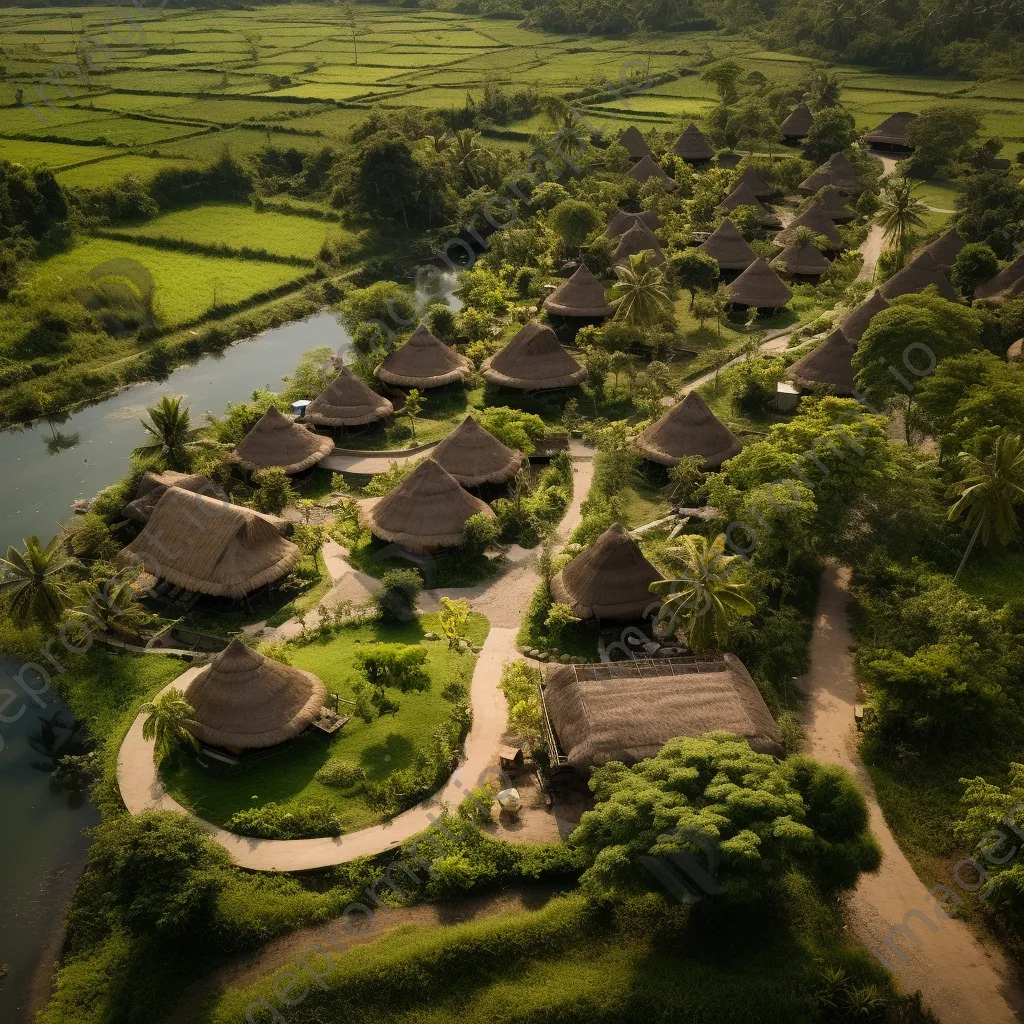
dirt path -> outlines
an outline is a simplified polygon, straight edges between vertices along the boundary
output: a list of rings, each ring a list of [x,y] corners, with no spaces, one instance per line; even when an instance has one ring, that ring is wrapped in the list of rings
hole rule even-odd
[[[874,278],[876,266],[884,245],[884,229],[876,223],[872,223],[867,237],[859,249],[863,257],[862,267],[858,275],[858,280],[872,282]]]
[[[894,973],[905,992],[921,991],[925,1001],[943,1024],[1011,1024],[1024,1018],[1024,999],[1015,975],[998,949],[980,942],[963,922],[943,917],[898,846],[881,812],[870,778],[858,756],[854,709],[859,692],[851,651],[852,639],[846,610],[849,570],[831,567],[823,574],[810,649],[811,669],[801,686],[808,696],[805,712],[808,756],[840,764],[850,770],[862,788],[869,807],[871,827],[883,850],[883,864],[877,875],[863,876],[849,907],[851,926],[858,939]],[[890,931],[905,924],[911,933]]]

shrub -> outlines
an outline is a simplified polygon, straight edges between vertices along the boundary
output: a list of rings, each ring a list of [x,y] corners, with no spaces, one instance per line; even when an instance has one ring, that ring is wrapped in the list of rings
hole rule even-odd
[[[314,778],[324,785],[342,788],[347,788],[365,780],[366,774],[364,769],[359,765],[341,758],[333,758],[327,762],[315,773]]]
[[[77,519],[74,523],[71,534],[71,545],[75,555],[81,558],[92,559],[104,557],[116,553],[116,548],[106,523],[102,517],[94,512],[90,513]]]
[[[468,518],[464,525],[464,540],[461,546],[463,553],[472,556],[480,556],[490,547],[497,542],[499,534],[499,526],[496,520],[482,513],[476,513]]]
[[[272,467],[253,473],[253,480],[257,487],[252,496],[250,503],[256,510],[267,514],[278,515],[285,509],[294,496],[290,479],[281,467]]]
[[[440,623],[440,636],[446,640],[450,649],[456,649],[468,643],[467,635],[470,606],[469,601],[463,598],[457,599],[442,596],[441,600]]]
[[[481,425],[508,447],[519,451],[525,456],[531,455],[536,449],[537,443],[546,436],[547,429],[543,421],[539,416],[504,406],[484,408],[481,418]]]
[[[557,646],[562,639],[565,628],[582,620],[574,613],[570,605],[564,603],[556,602],[551,604],[544,623],[549,633],[552,642]]]
[[[417,600],[423,588],[423,577],[417,569],[397,569],[386,572],[381,579],[382,588],[374,597],[374,601],[384,618],[393,621],[408,621],[414,617]]]
[[[370,712],[365,700],[359,699],[359,715],[368,721],[377,715],[393,713],[398,710],[398,704],[385,693],[385,689],[395,689],[401,692],[426,689],[429,685],[429,677],[423,667],[427,659],[427,652],[423,647],[390,643],[377,643],[370,646],[356,656],[356,665],[364,674],[371,692],[367,695],[369,704],[375,710]],[[357,697],[362,698],[361,688],[357,688]]]
[[[342,823],[336,812],[326,805],[314,803],[302,803],[288,809],[275,802],[269,802],[261,807],[248,809],[234,813],[226,823],[226,829],[239,835],[269,839],[294,839],[336,837],[343,833]]]
[[[542,711],[539,693],[541,674],[539,670],[520,660],[504,665],[499,684],[506,698],[509,710],[508,723],[510,730],[534,744],[540,742],[542,723]]]

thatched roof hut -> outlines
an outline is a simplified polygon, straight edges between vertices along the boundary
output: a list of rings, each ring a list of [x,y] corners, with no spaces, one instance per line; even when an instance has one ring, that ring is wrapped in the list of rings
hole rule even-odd
[[[637,212],[624,211],[618,207],[611,217],[604,237],[611,238],[619,237],[636,224],[641,224],[653,233],[661,226],[657,210],[653,209]]]
[[[646,226],[640,223],[636,223],[620,237],[619,242],[613,254],[613,262],[618,263],[626,262],[629,256],[638,254],[645,251],[650,252],[649,262],[653,266],[660,266],[664,264],[665,257],[660,245],[655,237]]]
[[[838,189],[833,186],[827,186],[818,193],[816,201],[829,219],[835,224],[847,223],[856,218],[856,212],[849,204],[848,197]]]
[[[754,208],[759,216],[760,224],[764,227],[780,227],[779,218],[764,207],[750,189],[741,182],[721,203],[719,207],[731,212],[742,206]]]
[[[818,203],[814,202],[801,214],[792,221],[775,239],[776,245],[785,246],[791,244],[799,227],[808,227],[818,235],[825,237],[829,243],[827,251],[839,251],[845,246],[841,235],[835,225],[828,217],[824,210]]]
[[[763,179],[754,168],[747,168],[742,174],[737,182],[737,186],[743,186],[747,188],[752,195],[759,199],[769,198],[775,194],[775,190],[763,180]]]
[[[526,325],[517,332],[504,348],[483,362],[482,371],[484,378],[492,383],[521,390],[539,390],[571,387],[581,383],[587,376],[586,370],[566,351],[550,327],[535,321]]]
[[[465,538],[465,523],[472,515],[481,514],[492,518],[494,514],[487,504],[464,489],[455,478],[431,458],[426,458],[367,513],[370,529],[377,537],[416,552],[426,552],[458,546]]]
[[[708,162],[715,156],[714,151],[696,125],[691,123],[682,133],[672,147],[671,151],[686,162],[695,164]]]
[[[793,242],[771,261],[770,266],[777,271],[788,274],[793,277],[818,279],[831,265],[824,255],[812,244],[803,245]]]
[[[670,191],[676,188],[677,184],[651,156],[644,156],[626,172],[625,176],[641,183],[641,184],[652,178],[657,181],[665,188]]]
[[[725,731],[746,739],[755,751],[784,757],[779,730],[745,666],[733,655],[656,661],[626,661],[558,667],[547,676],[542,691],[545,714],[557,744],[552,760],[584,771],[613,760],[633,764],[656,755],[668,740],[679,737],[697,737],[710,732]]]
[[[757,255],[749,246],[731,220],[726,218],[697,249],[715,259],[722,270],[744,270],[757,259]]]
[[[464,379],[473,370],[470,361],[439,340],[425,326],[419,326],[404,344],[389,354],[375,370],[375,376],[385,383],[395,386],[422,389],[444,386]]]
[[[188,591],[214,596],[238,599],[282,577],[294,567],[301,557],[300,548],[283,537],[280,522],[247,508],[171,486],[167,489],[156,505],[145,528],[118,556],[122,562],[140,564],[152,575]]]
[[[1019,339],[1009,346],[1006,357],[1008,362],[1024,362],[1024,339]]]
[[[840,329],[835,329],[821,344],[792,364],[786,371],[786,378],[803,387],[831,387],[836,395],[847,396],[853,394],[855,388],[852,358],[855,348]]]
[[[847,340],[856,347],[875,314],[889,307],[889,303],[877,288],[873,293],[863,302],[849,313],[842,321],[839,326]]]
[[[169,487],[177,487],[193,492],[216,493],[217,489],[209,478],[200,474],[188,474],[168,470],[160,474],[146,472],[139,483],[135,499],[126,505],[121,514],[127,519],[144,524],[148,522],[157,503]]]
[[[937,239],[928,245],[924,249],[934,260],[943,271],[947,272],[951,270],[957,256],[965,244],[956,228],[952,227]]]
[[[196,675],[183,695],[194,710],[188,729],[203,743],[233,751],[271,747],[298,736],[317,716],[327,698],[327,689],[315,674],[270,659],[235,639]]]
[[[863,189],[855,170],[848,158],[841,151],[833,155],[800,184],[800,188],[815,194],[823,187],[832,186],[843,192],[851,194],[860,194]]]
[[[332,427],[352,427],[364,425],[382,420],[393,412],[393,406],[391,402],[368,387],[347,367],[343,367],[338,375],[316,399],[306,408],[305,419],[316,425]]]
[[[550,314],[566,317],[591,318],[607,317],[614,313],[614,307],[610,305],[605,297],[604,287],[585,264],[581,264],[572,276],[543,300],[542,309]]]
[[[935,285],[940,296],[950,301],[959,301],[957,293],[936,262],[927,252],[922,252],[911,262],[881,286],[880,290],[885,298],[891,300],[901,295],[921,292],[927,287]]]
[[[792,292],[779,277],[764,258],[759,257],[731,283],[725,286],[730,300],[735,305],[760,309],[775,309],[786,305],[792,298]]]
[[[317,434],[305,426],[295,422],[279,411],[275,406],[271,406],[239,444],[233,454],[233,460],[242,468],[249,471],[256,471],[277,467],[290,475],[298,474],[316,465],[334,450],[334,441],[329,437]]]
[[[626,150],[631,160],[638,161],[647,156],[653,156],[652,151],[643,136],[635,126],[629,126],[622,134],[618,141]]]
[[[715,470],[742,450],[742,445],[727,427],[719,421],[702,397],[695,391],[691,391],[679,402],[643,431],[637,439],[636,447],[647,460],[666,466],[674,466],[685,456],[699,456],[704,458],[704,470]]]
[[[1021,255],[987,282],[982,283],[974,289],[974,298],[979,299],[994,299],[1015,286],[1019,282],[1024,279],[1024,255]]]
[[[805,103],[801,103],[785,118],[780,127],[780,131],[784,139],[788,141],[799,141],[807,137],[813,121],[813,114]]]
[[[638,544],[621,524],[615,523],[551,579],[551,593],[556,601],[570,605],[577,616],[584,620],[603,619],[624,620],[641,619],[648,608],[657,603],[649,590],[650,584],[662,580],[662,576],[643,554]]]
[[[523,460],[522,453],[509,448],[471,416],[467,416],[464,421],[431,451],[430,458],[443,468],[464,487],[477,487],[487,484],[502,484],[512,479],[521,468]]]
[[[870,146],[887,150],[897,150],[910,151],[914,148],[907,140],[907,129],[916,118],[917,114],[910,112],[896,112],[887,117],[884,121],[871,131],[862,136],[862,140]]]

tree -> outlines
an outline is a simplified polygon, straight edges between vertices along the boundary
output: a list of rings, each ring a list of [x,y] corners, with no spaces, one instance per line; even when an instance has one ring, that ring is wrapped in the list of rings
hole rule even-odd
[[[384,692],[389,688],[402,692],[421,691],[429,686],[429,677],[423,667],[427,659],[427,652],[423,647],[389,643],[377,643],[370,646],[356,656],[356,665],[364,673],[369,692],[370,711],[361,703],[360,715],[368,721],[377,715],[392,714],[398,711],[399,704]]]
[[[251,497],[251,504],[256,510],[266,514],[279,515],[288,505],[295,495],[291,487],[291,480],[282,467],[271,467],[253,473],[253,482],[258,486]]]
[[[71,613],[73,617],[89,625],[99,625],[102,630],[129,634],[144,626],[151,620],[151,616],[138,602],[131,581],[123,576],[113,576],[98,583],[85,608],[73,609]]]
[[[505,406],[493,406],[483,409],[480,418],[481,425],[508,447],[528,456],[534,452],[538,443],[546,437],[547,427],[543,419],[536,414]]]
[[[910,247],[915,228],[923,228],[928,210],[926,205],[914,195],[915,183],[905,176],[893,175],[888,178],[882,186],[878,214],[878,222],[883,229],[885,241],[893,248],[904,254]]]
[[[961,177],[956,184],[956,227],[966,241],[985,241],[1001,259],[1014,259],[1018,254],[1014,244],[1024,240],[1024,188],[1000,170],[974,171]]]
[[[415,421],[417,416],[421,413],[423,406],[423,401],[420,390],[413,388],[408,392],[402,411],[408,419],[413,440],[416,440],[416,432]]]
[[[718,91],[722,104],[727,107],[738,100],[737,83],[743,71],[742,67],[733,60],[720,60],[705,67],[700,76],[702,80],[713,84]]]
[[[191,467],[193,454],[202,444],[203,432],[201,428],[192,429],[189,408],[182,405],[182,397],[163,396],[157,406],[147,409],[148,420],[142,420],[142,425],[149,437],[149,442],[133,450],[134,455],[156,460],[165,469],[176,471],[188,471]]]
[[[951,272],[951,280],[965,296],[971,296],[978,285],[991,279],[999,270],[999,262],[995,253],[989,245],[983,242],[973,242],[965,244],[956,257]]]
[[[825,107],[816,113],[805,143],[807,155],[812,160],[823,161],[834,154],[843,151],[853,144],[857,137],[856,123],[853,114],[839,106]]]
[[[721,534],[711,542],[699,535],[684,535],[678,538],[678,544],[665,550],[663,554],[670,571],[678,574],[676,578],[651,583],[651,592],[663,597],[663,604],[658,616],[658,622],[663,632],[685,629],[690,647],[699,652],[717,647],[726,642],[730,620],[736,616],[748,616],[754,613],[756,607],[743,595],[747,585],[732,579],[742,563],[740,556],[725,554],[725,535]]]
[[[751,151],[763,144],[771,158],[774,145],[781,142],[782,138],[779,127],[767,102],[761,97],[753,96],[747,98],[730,113],[728,121],[728,132]]]
[[[612,286],[613,303],[616,309],[615,319],[640,328],[652,327],[664,321],[671,314],[671,300],[665,286],[665,278],[660,268],[652,265],[644,253],[629,256],[627,264],[616,266],[615,271],[618,280]]]
[[[683,456],[676,465],[669,469],[668,474],[670,485],[670,500],[689,508],[697,499],[705,479],[704,467],[704,459],[700,456]]]
[[[57,535],[44,546],[34,534],[24,541],[24,551],[19,551],[13,546],[9,547],[5,558],[0,559],[0,595],[8,598],[11,617],[20,625],[38,622],[44,625],[52,625],[59,621],[64,612],[73,602],[75,591],[71,570],[79,568],[79,563],[67,553],[62,536]]]
[[[1016,537],[1019,530],[1016,507],[1024,501],[1024,436],[1006,431],[997,438],[992,455],[982,459],[968,452],[960,453],[960,465],[964,475],[951,489],[959,498],[949,511],[949,520],[962,519],[965,528],[974,531],[953,580],[959,577],[977,540],[987,546],[992,534],[1005,546]]]
[[[244,34],[243,36],[250,59],[254,63],[258,63],[260,59],[260,49],[262,41],[262,34],[258,32],[252,31]]]
[[[586,240],[603,222],[600,214],[593,204],[581,200],[565,199],[552,209],[549,218],[549,224],[569,251],[578,250]]]
[[[312,556],[314,560],[314,565],[318,567],[321,548],[327,537],[327,527],[322,523],[305,522],[294,525],[292,538],[294,543],[298,546],[303,556]]]
[[[447,597],[442,597],[440,602],[441,606],[439,631],[442,638],[447,642],[449,649],[457,649],[461,646],[468,643],[468,625],[470,610],[470,602],[464,598],[454,599]]]
[[[423,589],[424,579],[418,570],[412,568],[390,570],[384,573],[381,579],[381,588],[373,598],[382,615],[386,620],[400,622],[410,621],[414,618],[417,601]]]
[[[908,160],[908,172],[921,179],[933,176],[939,169],[961,159],[970,145],[977,139],[981,126],[980,114],[966,108],[947,105],[938,105],[924,110],[908,125],[906,133],[908,143],[915,150]]]
[[[144,704],[140,709],[140,714],[145,715],[142,732],[144,740],[153,742],[157,758],[161,759],[169,755],[179,744],[187,746],[194,750],[198,749],[199,743],[189,727],[193,725],[194,708],[188,703],[180,689],[171,687],[167,692]]]
[[[805,83],[806,92],[805,99],[811,109],[816,112],[839,106],[842,87],[839,77],[825,68],[817,68],[810,74]]]
[[[639,858],[679,855],[705,863],[719,886],[700,906],[708,913],[716,906],[746,905],[774,896],[784,876],[795,869],[809,876],[827,892],[853,889],[860,872],[876,870],[882,857],[870,831],[866,805],[853,780],[842,768],[795,756],[783,761],[753,751],[745,741],[724,733],[713,733],[705,737],[671,739],[657,755],[629,768],[616,761],[594,769],[589,783],[595,797],[595,809],[586,812],[567,842],[586,856],[589,865],[580,880],[583,890],[601,898],[660,888]]]
[[[720,267],[716,260],[693,247],[682,250],[675,250],[669,253],[669,264],[673,275],[679,286],[690,291],[691,296],[690,309],[693,311],[698,290],[706,292],[712,292],[720,275]]]
[[[490,161],[490,152],[482,145],[480,133],[474,129],[466,128],[451,133],[448,144],[445,150],[446,156],[459,173],[466,187],[475,188],[482,184],[489,177]]]
[[[353,336],[356,349],[363,355],[378,351],[383,358],[393,346],[391,335],[406,330],[417,321],[417,308],[415,295],[408,289],[393,281],[378,281],[367,287],[350,291],[339,305],[338,310],[342,324]],[[367,324],[378,329],[369,331],[365,329]]]

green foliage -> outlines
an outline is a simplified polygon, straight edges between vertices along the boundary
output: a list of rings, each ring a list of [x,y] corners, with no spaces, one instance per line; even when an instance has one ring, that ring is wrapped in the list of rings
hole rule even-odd
[[[198,749],[198,741],[189,728],[192,723],[193,708],[187,701],[179,688],[172,688],[141,707],[140,713],[145,716],[142,733],[144,740],[153,742],[157,758],[161,759],[169,755],[179,744],[187,746],[194,750]]]
[[[92,559],[107,557],[116,553],[115,543],[106,522],[103,517],[95,512],[91,512],[76,519],[71,530],[70,539],[73,552],[77,558]]]
[[[423,588],[423,579],[419,570],[413,568],[388,570],[381,578],[381,590],[374,595],[374,601],[384,619],[392,621],[409,621],[414,615],[417,602]]]
[[[930,178],[939,170],[962,158],[968,146],[977,138],[982,122],[974,111],[951,105],[938,105],[921,111],[907,128],[907,141],[915,149],[908,163],[908,172],[919,178]]]
[[[442,597],[441,602],[439,634],[452,650],[468,645],[468,623],[471,608],[469,601],[463,598],[455,599],[447,597]]]
[[[291,480],[282,467],[270,467],[253,473],[252,480],[257,485],[250,500],[252,507],[261,512],[273,515],[280,515],[295,496],[291,486]]]
[[[240,835],[263,839],[292,840],[341,835],[343,830],[340,819],[333,809],[325,805],[313,803],[293,805],[288,809],[272,801],[262,806],[236,812],[228,820],[225,827],[230,831]]]
[[[460,547],[464,555],[468,557],[479,557],[497,542],[499,535],[499,526],[494,516],[488,516],[483,513],[475,513],[466,520],[464,526],[464,538]]]
[[[682,250],[669,252],[669,261],[672,274],[679,286],[689,290],[691,294],[690,308],[693,310],[698,291],[713,292],[721,272],[717,261],[693,247]]]
[[[338,307],[341,321],[353,336],[356,349],[363,354],[376,353],[384,356],[394,346],[393,335],[405,331],[417,321],[415,298],[409,290],[393,281],[379,281],[366,287],[349,291]]]
[[[565,603],[555,602],[550,605],[544,623],[553,644],[557,647],[561,642],[566,628],[581,621],[580,617],[576,615],[571,606]]]
[[[342,788],[349,788],[365,780],[366,776],[365,769],[361,766],[343,758],[331,758],[315,774],[315,779],[322,784]]]
[[[568,252],[573,252],[579,248],[589,236],[602,225],[603,219],[597,209],[590,203],[573,199],[564,199],[552,209],[549,216],[549,223],[562,242]]]
[[[971,295],[977,286],[995,276],[999,269],[999,259],[988,244],[981,242],[966,244],[956,256],[951,273],[952,282],[966,295]]]
[[[805,149],[810,159],[821,162],[826,160],[835,153],[845,151],[857,138],[856,122],[852,113],[838,105],[828,107],[816,112],[805,143]]]
[[[449,342],[455,338],[457,324],[455,311],[445,303],[432,303],[427,310],[426,324],[429,330],[442,341]]]
[[[44,546],[34,534],[26,540],[24,552],[10,545],[4,558],[0,558],[0,594],[7,602],[7,607],[13,621],[21,627],[35,622],[45,626],[56,624],[75,598],[74,581],[69,573],[79,565],[66,551],[62,537],[58,534]]]
[[[499,684],[505,696],[508,707],[508,724],[510,730],[534,746],[539,745],[542,731],[543,715],[539,692],[541,677],[540,670],[520,660],[507,663],[503,668]]]
[[[149,436],[147,443],[135,449],[132,454],[151,460],[154,468],[188,472],[192,467],[192,459],[203,442],[202,428],[192,428],[189,407],[183,406],[181,397],[164,396],[158,405],[147,410],[147,419],[142,421],[143,428]]]
[[[390,687],[400,692],[421,691],[430,685],[430,679],[424,668],[427,659],[427,652],[422,646],[411,646],[389,643],[377,643],[362,651],[356,657],[356,664],[362,671],[371,690],[369,701],[373,710],[367,718],[367,710],[364,706],[359,712],[368,722],[375,715],[393,714],[398,710],[398,704],[384,692]]]

